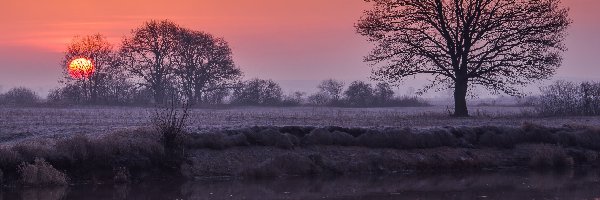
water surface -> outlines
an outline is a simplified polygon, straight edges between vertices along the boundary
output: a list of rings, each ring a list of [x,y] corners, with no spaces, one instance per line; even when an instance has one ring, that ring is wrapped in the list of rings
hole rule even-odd
[[[219,200],[232,199],[290,199],[307,200],[330,199],[370,200],[415,199],[600,199],[600,177],[598,172],[564,172],[560,173],[552,172],[543,173],[537,172],[498,172],[447,174],[370,176],[352,176],[321,178],[292,178],[265,180],[230,180],[226,179],[190,181],[186,182],[171,182],[165,181],[136,184],[114,185],[80,185],[67,187],[49,188],[22,188],[4,189],[1,193],[0,199],[56,200],[69,199],[211,199]]]

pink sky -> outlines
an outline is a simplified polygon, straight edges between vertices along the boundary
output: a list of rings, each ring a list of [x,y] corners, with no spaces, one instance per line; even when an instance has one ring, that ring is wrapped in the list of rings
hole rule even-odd
[[[18,86],[32,87],[42,94],[59,85],[57,81],[61,76],[61,67],[59,63],[63,51],[73,36],[100,33],[106,35],[115,45],[134,28],[151,19],[169,19],[188,28],[206,31],[225,38],[233,49],[236,63],[243,69],[247,78],[270,78],[281,82],[286,90],[308,90],[314,87],[320,79],[333,78],[344,80],[368,79],[370,67],[361,60],[369,52],[371,45],[355,33],[354,25],[369,4],[359,0],[188,0],[146,1],[96,0],[92,1],[62,0],[41,2],[33,0],[6,0],[0,8],[0,70],[0,91],[6,91],[9,87]],[[598,79],[600,72],[597,58],[600,51],[600,22],[600,0],[563,0],[571,9],[571,16],[574,22],[567,40],[569,51],[565,53],[565,61],[557,76],[558,78],[579,79]],[[420,81],[410,81],[406,83],[418,88]]]

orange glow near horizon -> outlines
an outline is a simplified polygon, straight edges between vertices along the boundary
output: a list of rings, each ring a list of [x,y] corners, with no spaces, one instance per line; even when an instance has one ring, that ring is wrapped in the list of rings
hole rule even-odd
[[[68,67],[68,71],[71,77],[75,79],[86,79],[90,77],[93,73],[95,69],[93,63],[90,59],[82,58],[78,58],[71,61]]]

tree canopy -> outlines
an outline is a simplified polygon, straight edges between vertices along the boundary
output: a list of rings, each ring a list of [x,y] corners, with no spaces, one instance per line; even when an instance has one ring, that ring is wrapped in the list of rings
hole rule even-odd
[[[435,87],[440,86],[454,89],[455,116],[467,116],[466,95],[470,85],[480,85],[494,92],[502,92],[512,95],[519,94],[518,87],[537,80],[546,79],[554,75],[562,60],[561,53],[567,49],[563,44],[567,29],[571,22],[568,15],[568,9],[563,7],[560,0],[365,0],[373,3],[373,8],[365,12],[357,25],[357,31],[377,45],[365,59],[374,66],[373,77],[379,81],[398,82],[415,75],[426,74],[434,75],[431,83],[425,87],[423,91]]]

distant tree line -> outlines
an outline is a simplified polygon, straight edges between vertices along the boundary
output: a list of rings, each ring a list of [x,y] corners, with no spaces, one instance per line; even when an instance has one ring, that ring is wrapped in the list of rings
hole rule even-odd
[[[236,83],[233,87],[209,91],[202,95],[199,101],[203,103],[202,106],[227,105],[238,106],[326,106],[349,107],[389,107],[412,106],[429,106],[428,102],[415,96],[396,96],[391,86],[386,83],[379,83],[375,85],[362,81],[353,81],[347,88],[342,81],[331,79],[322,81],[317,87],[318,91],[311,95],[298,91],[285,95],[280,85],[276,81],[256,78]],[[87,104],[90,92],[86,93],[86,88],[67,85],[62,88],[50,91],[45,101],[30,89],[20,87],[12,89],[4,94],[0,94],[0,104],[17,105],[33,105],[41,103],[53,105],[76,105],[80,104],[97,105],[102,103],[92,104]],[[107,102],[111,105],[150,105],[154,97],[151,90],[143,87],[136,89],[132,84],[126,89],[131,93],[107,93],[99,92],[97,102]],[[184,93],[177,93],[176,100],[186,98]],[[104,95],[114,95],[115,99],[108,101],[110,96]],[[168,92],[177,90],[172,89]]]
[[[342,81],[331,79],[322,81],[317,87],[318,91],[309,95],[299,91],[284,96],[282,89],[279,84],[271,80],[252,79],[245,81],[240,81],[237,86],[229,89],[216,90],[206,94],[202,101],[210,105],[257,106],[326,106],[349,107],[390,107],[413,106],[429,106],[428,102],[415,96],[397,96],[389,84],[383,83],[372,84],[362,81],[351,82],[347,88]],[[600,82],[582,82],[578,83],[561,80],[540,88],[540,94],[519,99],[517,104],[523,106],[531,106],[535,108],[537,114],[544,116],[600,116]],[[21,106],[30,106],[63,103],[64,97],[78,97],[76,88],[63,88],[51,91],[45,100],[32,90],[24,87],[15,87],[4,93],[0,93],[0,105]],[[119,100],[123,104],[114,105],[146,105],[152,97],[151,91],[144,89],[135,91],[126,99]]]
[[[205,32],[194,30],[180,26],[168,20],[158,21],[152,20],[135,29],[116,47],[100,34],[75,37],[67,47],[60,64],[64,76],[60,79],[61,87],[51,90],[44,103],[56,105],[150,105],[165,104],[171,101],[184,102],[194,106],[205,106],[229,104],[234,105],[267,106],[287,106],[308,105],[331,106],[395,106],[411,101],[411,105],[425,105],[424,101],[416,98],[397,98],[389,85],[381,83],[374,87],[367,83],[358,81],[351,83],[345,91],[343,82],[332,80],[323,81],[318,87],[319,93],[308,96],[303,91],[285,95],[279,84],[271,80],[255,79],[243,80],[243,74],[240,68],[234,63],[231,49],[225,40]],[[5,104],[33,104],[42,100],[33,92],[25,88],[16,88],[3,95]],[[95,70],[88,78],[72,77],[67,67],[71,61],[78,58],[86,58],[92,61]]]

